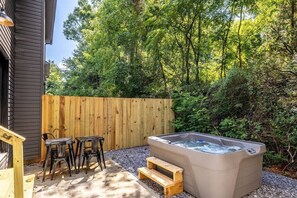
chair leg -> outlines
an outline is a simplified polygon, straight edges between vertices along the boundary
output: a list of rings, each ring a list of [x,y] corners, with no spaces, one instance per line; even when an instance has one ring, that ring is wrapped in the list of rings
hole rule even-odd
[[[104,168],[106,168],[105,160],[103,146],[103,141],[105,140],[101,140],[99,141],[100,145],[100,149],[102,156],[102,157]]]
[[[97,153],[97,161],[101,169],[102,172],[103,169],[101,161],[100,153]]]
[[[47,153],[45,161],[45,164],[43,168],[43,176],[42,181],[46,180],[45,179],[46,170],[49,157],[49,153],[50,151],[48,147],[47,149]]]
[[[86,155],[83,155],[83,160],[81,168],[83,168],[85,161]]]
[[[88,155],[86,158],[86,175],[88,170],[89,169],[90,157]]]
[[[53,168],[53,164],[54,158],[51,158],[50,163],[50,172],[49,170],[50,174]]]
[[[69,157],[71,165],[73,166],[73,162],[72,157],[70,154],[71,150],[69,148]]]
[[[42,165],[43,169],[45,165],[45,159],[43,162],[43,167]]]
[[[50,154],[50,161],[51,159],[50,164],[50,173],[52,171],[53,165],[54,154],[52,151]]]
[[[73,145],[74,144],[71,144],[69,150],[70,158],[72,166],[75,166],[75,170],[76,169],[75,160],[74,152]]]
[[[66,161],[68,166],[69,174],[70,178],[71,176],[71,169],[70,165],[71,161],[70,163],[70,158],[68,157],[67,156]]]
[[[52,181],[54,176],[57,163],[61,161],[54,161],[53,169],[52,172],[51,177],[51,179]]]
[[[78,151],[79,149],[78,162],[78,166],[77,173],[81,172],[80,171],[81,163],[82,152],[83,153],[82,149],[84,145],[84,143],[80,142],[78,146],[79,147]]]

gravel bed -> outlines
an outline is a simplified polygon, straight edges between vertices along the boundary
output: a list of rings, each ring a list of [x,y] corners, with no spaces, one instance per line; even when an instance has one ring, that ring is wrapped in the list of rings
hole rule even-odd
[[[246,196],[243,198],[297,198],[297,180],[293,179],[280,175],[265,171],[263,171],[263,185],[258,189]],[[137,168],[146,166],[146,159],[149,155],[149,146],[144,146],[142,147],[136,147],[128,149],[124,149],[115,151],[110,151],[105,154],[107,157],[113,160],[119,164],[125,169],[129,172],[136,176],[137,176]],[[164,198],[163,191],[162,187],[150,180],[143,180],[144,183],[159,195]],[[177,198],[194,198],[189,194],[184,192],[172,197]]]

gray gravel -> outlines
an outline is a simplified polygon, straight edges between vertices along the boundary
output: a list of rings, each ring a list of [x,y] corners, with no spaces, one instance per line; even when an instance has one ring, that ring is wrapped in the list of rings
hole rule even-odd
[[[297,198],[297,180],[293,179],[280,175],[265,171],[263,171],[263,185],[258,189],[246,196],[243,198]],[[136,147],[128,149],[124,149],[115,151],[111,151],[106,153],[106,157],[110,158],[119,164],[125,169],[137,177],[137,168],[146,166],[146,159],[149,155],[149,146],[144,146],[142,147]],[[142,180],[145,184],[162,197],[163,197],[163,191],[162,187],[152,181],[148,180]],[[185,192],[182,193],[172,197],[179,198],[192,198],[194,197]]]

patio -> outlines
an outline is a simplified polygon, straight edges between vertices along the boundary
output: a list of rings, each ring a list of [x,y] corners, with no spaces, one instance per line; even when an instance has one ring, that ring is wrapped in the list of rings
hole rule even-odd
[[[33,192],[33,197],[83,197],[147,197],[155,197],[153,192],[140,182],[131,174],[111,160],[107,160],[106,163],[107,168],[102,171],[100,169],[96,163],[91,163],[91,169],[86,175],[84,170],[77,174],[73,173],[71,177],[68,176],[67,168],[64,163],[61,168],[57,169],[54,179],[52,181],[48,175],[43,183],[42,180],[42,165],[40,164],[29,165],[25,167],[25,174],[35,174],[35,182]]]

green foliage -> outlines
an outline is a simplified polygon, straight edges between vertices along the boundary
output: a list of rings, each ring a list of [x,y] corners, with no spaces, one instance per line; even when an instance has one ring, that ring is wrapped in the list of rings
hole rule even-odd
[[[296,164],[297,152],[297,113],[296,109],[288,108],[278,108],[273,117],[270,121],[272,129],[270,135],[269,133],[267,144],[272,147],[276,148],[275,154],[277,155],[273,156],[267,155],[268,159],[275,163],[280,163],[280,159],[283,164],[287,164],[288,167],[296,167],[297,163]]]
[[[210,119],[209,112],[207,108],[207,98],[202,95],[197,96],[192,96],[188,93],[186,93],[182,95],[176,94],[174,99],[173,110],[175,111],[176,117],[173,124],[177,131],[192,131],[209,132],[211,129],[211,124]]]
[[[249,111],[251,104],[251,94],[249,88],[248,80],[249,76],[243,69],[234,68],[228,73],[227,77],[217,82],[213,87],[212,93],[213,91],[213,98],[212,102],[213,110],[213,118],[216,120],[220,120],[223,118],[230,116],[241,117],[246,114],[247,111]]]
[[[281,164],[286,160],[285,156],[280,153],[276,153],[275,151],[271,150],[272,151],[268,150],[265,154],[265,159],[264,163],[267,165],[276,164]]]
[[[247,119],[243,118],[243,119],[230,118],[226,118],[220,122],[219,126],[219,130],[222,135],[225,136],[233,138],[242,139],[247,139],[248,137],[248,126],[247,128],[248,123]]]
[[[290,83],[286,83],[285,86],[279,86],[280,78],[271,79],[269,76],[265,84],[262,80],[266,78],[266,71],[257,72],[254,76],[258,75],[262,76],[261,80],[257,80],[247,77],[238,71],[231,71],[227,77],[215,85],[210,86],[210,91],[196,95],[188,93],[181,94],[174,98],[174,109],[176,117],[175,126],[179,131],[190,130],[201,132],[208,132],[217,135],[240,139],[257,141],[265,143],[268,151],[264,157],[266,166],[274,164],[281,165],[285,171],[286,169],[297,170],[297,117],[296,100],[292,100],[291,96],[287,94],[295,90]],[[240,111],[238,111],[236,105],[239,101],[246,106]],[[241,77],[240,81],[236,80]],[[289,79],[288,75],[285,79]],[[238,94],[233,94],[232,91]]]
[[[97,96],[138,97],[173,97],[176,117],[174,124],[177,131],[188,130],[211,133],[237,138],[264,142],[268,149],[265,159],[267,165],[280,163],[284,169],[292,168],[297,169],[296,160],[296,126],[297,66],[297,31],[296,2],[287,0],[271,0],[267,1],[255,0],[222,1],[214,0],[153,0],[79,0],[78,6],[64,24],[64,32],[67,38],[77,41],[78,46],[71,58],[65,60],[66,70],[61,73],[53,71],[48,83],[48,92],[55,94]]]
[[[45,86],[45,91],[47,94],[56,95],[62,95],[64,89],[64,85],[62,77],[62,72],[59,67],[55,64],[53,63],[55,62],[50,62],[50,74],[48,78],[46,79]]]
[[[128,65],[124,62],[123,62],[118,63],[117,61],[114,73],[115,77],[115,84],[116,88],[114,91],[116,96],[116,94],[118,94],[123,97],[141,97],[149,95],[149,93],[147,89],[147,86],[151,83],[152,79],[146,74],[140,66],[137,70]]]
[[[78,47],[73,56],[65,62],[69,70],[77,70],[65,72],[65,79],[67,83],[64,92],[70,95],[77,94],[118,96],[131,97],[156,97],[169,96],[180,88],[191,92],[206,84],[213,83],[219,86],[218,80],[228,76],[229,81],[224,81],[225,86],[220,86],[215,102],[220,103],[224,101],[224,97],[239,94],[237,98],[225,107],[224,104],[215,110],[222,113],[217,117],[218,123],[223,116],[241,116],[249,107],[250,103],[242,103],[242,98],[251,96],[245,92],[246,87],[241,87],[253,69],[261,69],[266,66],[277,65],[283,68],[273,67],[296,76],[296,64],[286,64],[293,59],[297,49],[295,25],[294,13],[284,12],[297,4],[291,4],[286,0],[278,0],[262,1],[256,0],[222,1],[212,0],[204,1],[188,0],[164,1],[158,0],[154,1],[107,0],[79,0],[78,5],[64,23],[64,33],[67,38],[78,42]],[[248,71],[236,71],[232,68],[240,68]],[[237,93],[231,93],[232,89],[236,88]],[[229,83],[236,87],[228,88]]]

